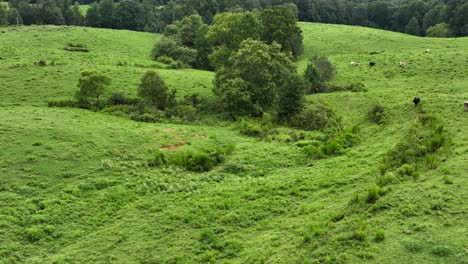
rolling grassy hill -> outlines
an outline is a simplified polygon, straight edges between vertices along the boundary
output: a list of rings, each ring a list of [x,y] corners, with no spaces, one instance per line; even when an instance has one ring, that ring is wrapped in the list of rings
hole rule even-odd
[[[151,49],[161,36],[147,33],[83,28],[43,26],[0,28],[0,165],[0,263],[332,263],[467,263],[468,253],[467,223],[468,145],[468,113],[463,111],[463,102],[468,99],[468,39],[431,39],[357,27],[300,23],[304,33],[305,52],[298,62],[299,69],[303,70],[308,57],[319,53],[330,57],[338,69],[337,84],[363,82],[369,92],[355,93],[343,92],[308,96],[307,101],[325,100],[333,105],[347,127],[360,124],[360,143],[339,156],[318,160],[310,160],[297,145],[286,140],[261,141],[241,135],[235,126],[156,124],[139,123],[123,118],[86,110],[47,108],[47,100],[73,97],[80,70],[97,69],[112,77],[111,90],[134,95],[141,76],[149,69],[156,69],[171,87],[177,88],[181,96],[196,92],[210,99],[213,73],[194,70],[170,70],[149,59]],[[452,143],[435,168],[422,171],[418,179],[401,178],[399,183],[388,185],[375,204],[352,204],[356,197],[365,197],[369,186],[376,183],[383,156],[403,139],[420,114],[410,102],[415,95],[421,96],[423,110],[441,117]],[[148,157],[161,147],[187,144],[181,147],[201,148],[228,142],[236,147],[224,164],[207,173],[193,173],[176,167],[156,168],[147,166]],[[371,124],[365,116],[374,103],[384,104],[389,114],[389,124],[379,126]],[[88,53],[68,52],[63,48],[70,43],[86,45]],[[375,241],[376,234],[384,232],[384,241]],[[287,129],[283,136],[287,139],[295,131]],[[399,68],[398,61],[407,61],[407,68]],[[360,67],[348,66],[351,61],[360,61]],[[46,61],[47,66],[36,65],[41,60]],[[367,67],[370,61],[376,62],[376,67]]]

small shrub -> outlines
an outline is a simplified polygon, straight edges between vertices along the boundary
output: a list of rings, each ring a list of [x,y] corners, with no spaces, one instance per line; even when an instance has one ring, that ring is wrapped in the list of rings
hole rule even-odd
[[[43,66],[41,67],[47,66],[47,62],[44,60],[39,60],[37,63],[38,66]]]
[[[149,167],[157,167],[168,164],[167,163],[167,159],[165,153],[162,151],[158,150],[156,151],[155,151],[147,162]]]
[[[452,251],[449,247],[445,246],[436,246],[431,250],[431,254],[440,257],[446,257],[450,255],[451,255]]]
[[[244,135],[252,137],[262,137],[266,135],[266,132],[263,127],[261,122],[255,119],[241,118],[239,122],[239,126],[240,132]]]
[[[294,127],[306,130],[318,130],[323,131],[329,128],[341,128],[341,120],[337,116],[332,108],[323,102],[318,102],[312,106],[305,109],[298,114],[292,118],[291,125]]]
[[[376,182],[379,187],[384,187],[391,184],[400,182],[399,181],[398,178],[393,174],[395,173],[387,173],[387,174],[380,176],[377,178]]]
[[[356,229],[351,235],[350,239],[362,242],[366,240],[368,235],[366,231],[363,229]]]
[[[375,234],[374,239],[374,241],[379,242],[384,241],[385,237],[385,233],[382,229],[378,229]]]
[[[108,100],[108,101],[110,105],[123,105],[130,104],[131,102],[131,100],[126,97],[125,96],[122,92],[116,92],[112,94],[111,95]]]
[[[396,174],[402,177],[409,176],[414,178],[418,178],[419,176],[419,172],[415,164],[405,164],[399,168],[395,171]]]
[[[169,56],[162,55],[163,56],[159,56],[157,59],[157,61],[162,63],[165,64],[170,65],[175,62],[172,58],[168,57]]]
[[[379,187],[375,185],[372,185],[368,187],[367,195],[366,199],[367,203],[375,203],[379,197],[379,193],[380,189]]]
[[[314,159],[320,159],[325,158],[325,154],[324,154],[321,146],[308,145],[303,148],[303,150],[307,156],[308,157]]]
[[[452,179],[451,180],[448,176],[444,176],[443,180],[444,182],[444,184],[449,184],[447,185],[452,184],[454,183]]]
[[[371,122],[379,125],[382,124],[386,123],[386,116],[385,109],[382,105],[378,104],[374,104],[376,105],[373,105],[368,113],[368,117]]]
[[[422,251],[423,247],[421,243],[422,242],[411,240],[409,241],[405,241],[403,244],[406,250],[410,252],[415,253]]]
[[[25,231],[26,238],[31,242],[34,242],[39,240],[45,236],[45,232],[40,228],[35,226],[33,227],[27,228]]]
[[[152,113],[141,113],[143,114],[135,113],[135,112],[130,114],[130,119],[134,120],[134,121],[150,123],[155,123],[160,122],[164,119],[165,115],[163,111],[155,111]]]

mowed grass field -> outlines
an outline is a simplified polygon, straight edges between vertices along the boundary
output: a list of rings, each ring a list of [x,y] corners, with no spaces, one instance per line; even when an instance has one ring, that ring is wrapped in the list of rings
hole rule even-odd
[[[305,52],[298,62],[299,69],[303,71],[308,57],[318,54],[329,56],[338,69],[337,84],[362,82],[369,92],[319,94],[306,97],[309,103],[322,99],[333,105],[347,127],[360,125],[360,143],[339,156],[318,160],[310,160],[296,144],[283,141],[266,142],[242,136],[234,126],[157,124],[138,123],[127,119],[79,109],[47,108],[47,100],[71,98],[76,90],[77,79],[83,69],[97,69],[112,77],[111,91],[122,91],[135,96],[139,79],[148,68],[158,71],[172,88],[177,88],[180,96],[196,93],[213,100],[211,92],[213,73],[194,70],[170,70],[149,59],[150,50],[161,36],[147,33],[84,28],[43,26],[0,28],[0,263],[467,263],[468,255],[467,219],[468,173],[468,113],[463,111],[463,102],[468,100],[468,39],[431,39],[357,27],[300,23],[304,33]],[[421,96],[423,110],[441,118],[453,143],[436,169],[423,171],[418,179],[401,179],[400,183],[390,185],[374,205],[351,205],[354,196],[365,197],[369,185],[375,184],[384,155],[404,138],[419,115],[411,103],[415,95]],[[185,144],[193,148],[217,145],[221,142],[234,144],[235,149],[224,164],[207,173],[193,173],[176,167],[156,168],[147,166],[148,157],[161,147]],[[365,116],[374,103],[384,104],[389,114],[388,125],[372,125]],[[85,44],[91,52],[85,53],[68,52],[62,49],[69,43]],[[384,241],[375,241],[376,234],[384,232]],[[350,61],[360,61],[360,67],[349,67]],[[40,60],[46,60],[47,66],[34,65]],[[399,68],[399,61],[406,61],[407,68]],[[377,64],[372,68],[367,65],[371,60]]]

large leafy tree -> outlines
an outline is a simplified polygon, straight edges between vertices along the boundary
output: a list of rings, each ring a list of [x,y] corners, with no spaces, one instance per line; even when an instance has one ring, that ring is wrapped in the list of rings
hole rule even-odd
[[[110,84],[111,83],[111,79],[105,75],[99,73],[95,71],[83,71],[78,81],[78,87],[79,89],[77,93],[77,99],[84,99],[88,100],[90,98],[96,98],[96,105],[99,105],[99,98],[105,91]]]
[[[55,1],[51,0],[46,0],[42,5],[42,21],[46,24],[50,24],[61,25],[65,24],[65,18],[64,18],[62,10],[58,7]]]
[[[261,22],[256,14],[249,12],[243,13],[224,13],[215,16],[213,23],[206,34],[206,38],[211,45],[215,46],[215,51],[210,56],[211,65],[217,68],[223,67],[228,60],[232,52],[235,52],[243,41],[249,38],[255,40],[259,40],[261,36]]]
[[[276,42],[280,44],[283,50],[281,51],[292,52],[295,57],[301,54],[303,50],[302,43],[302,33],[297,24],[296,17],[292,11],[286,6],[275,6],[273,7],[269,7],[261,13],[260,18],[263,26],[262,39],[269,44]]]
[[[251,39],[248,39],[242,42],[239,49],[231,55],[227,64],[219,69],[216,74],[214,92],[220,99],[226,109],[234,116],[241,116],[245,115],[260,116],[266,111],[272,108],[273,103],[276,101],[279,87],[285,85],[287,77],[291,76],[295,71],[294,64],[290,57],[281,52],[281,48],[278,44],[268,45],[260,41]]]
[[[85,19],[83,15],[80,10],[80,6],[78,2],[75,2],[72,8],[71,7],[70,19],[69,24],[73,25],[80,26],[84,25]]]
[[[113,27],[114,17],[114,5],[113,0],[104,0],[100,1],[98,6],[98,10],[100,17],[100,26],[106,28],[111,28]]]
[[[407,34],[416,35],[420,35],[420,29],[418,19],[415,17],[413,17],[409,22],[405,29],[405,31]]]
[[[188,47],[194,47],[196,38],[197,37],[197,33],[199,29],[203,24],[202,18],[201,16],[197,14],[193,14],[193,15],[186,17],[180,21],[179,28],[179,34],[180,40],[182,45],[184,45]]]
[[[145,11],[140,3],[136,1],[132,0],[124,0],[119,3],[115,9],[115,27],[117,28],[133,30],[143,30],[145,25]]]
[[[0,25],[7,25],[8,23],[8,10],[7,10],[5,5],[0,4]]]
[[[86,14],[86,25],[92,27],[99,27],[100,25],[100,17],[98,9],[98,5],[96,3],[92,3],[94,4],[91,4]]]
[[[160,110],[164,110],[167,106],[168,102],[167,86],[163,80],[159,75],[159,74],[154,71],[148,71],[142,78],[139,86],[138,95],[144,99],[148,103]]]

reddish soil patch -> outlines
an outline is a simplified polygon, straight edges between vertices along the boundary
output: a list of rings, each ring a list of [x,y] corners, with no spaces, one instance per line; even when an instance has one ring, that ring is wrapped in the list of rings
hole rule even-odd
[[[160,147],[160,150],[175,150],[187,144],[187,142],[183,141],[174,145]]]

